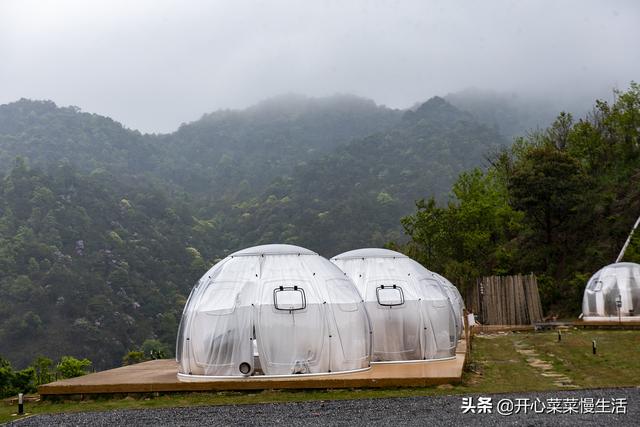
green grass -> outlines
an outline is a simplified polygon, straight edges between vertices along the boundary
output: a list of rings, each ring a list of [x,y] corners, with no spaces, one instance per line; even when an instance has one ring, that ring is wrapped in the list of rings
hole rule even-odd
[[[594,330],[586,331],[570,330],[563,333],[561,342],[557,342],[557,334],[530,334],[523,340],[535,347],[544,359],[552,364],[557,372],[564,374],[570,378],[574,383],[582,388],[619,387],[640,385],[640,331],[614,331]],[[592,355],[592,339],[597,341],[597,355]]]
[[[535,351],[535,357],[552,365],[555,372],[565,375],[577,386],[585,388],[635,386],[640,385],[640,331],[569,330],[563,333],[562,342],[557,341],[557,332],[500,334],[474,337],[470,367],[464,374],[462,384],[419,388],[362,389],[315,390],[311,391],[269,390],[261,392],[230,392],[173,394],[150,398],[102,399],[87,401],[45,402],[26,402],[25,407],[27,412],[32,414],[100,410],[235,404],[321,400],[447,395],[476,393],[517,392],[567,389],[555,384],[553,379],[540,375],[540,370],[528,364],[527,356],[516,351],[516,344]],[[15,419],[16,407],[3,402],[0,408],[0,423]],[[598,343],[598,354],[593,356],[590,343],[594,338]]]

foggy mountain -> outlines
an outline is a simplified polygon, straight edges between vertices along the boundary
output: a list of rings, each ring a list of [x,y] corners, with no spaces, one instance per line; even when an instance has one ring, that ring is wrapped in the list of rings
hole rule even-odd
[[[110,118],[83,112],[74,107],[57,107],[53,102],[24,100],[0,106],[0,167],[5,177],[1,184],[0,221],[0,340],[4,355],[21,367],[39,350],[52,358],[71,353],[91,358],[98,369],[117,365],[124,353],[148,339],[157,339],[170,350],[184,300],[195,280],[216,260],[236,249],[262,243],[280,242],[304,245],[326,256],[359,246],[381,246],[391,240],[402,240],[399,218],[413,211],[416,200],[433,196],[444,202],[459,172],[484,164],[487,155],[509,144],[509,139],[500,133],[503,120],[510,132],[546,117],[547,111],[535,111],[510,122],[503,118],[512,109],[506,98],[486,104],[499,126],[489,126],[477,97],[469,113],[436,96],[413,110],[394,110],[354,96],[343,95],[320,99],[288,95],[264,101],[246,110],[227,110],[210,113],[170,134],[145,134],[126,128]]]

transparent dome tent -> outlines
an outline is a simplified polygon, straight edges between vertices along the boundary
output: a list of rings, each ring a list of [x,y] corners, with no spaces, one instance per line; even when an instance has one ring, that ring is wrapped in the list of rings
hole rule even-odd
[[[640,264],[624,262],[608,265],[594,274],[586,285],[583,301],[583,321],[640,321]]]
[[[352,250],[330,259],[352,279],[364,300],[372,327],[373,335],[372,362],[383,362],[454,358],[457,343],[456,314],[443,286],[434,274],[415,261],[400,253],[384,249],[369,249]]]
[[[441,284],[448,296],[455,314],[457,337],[461,339],[464,328],[464,312],[465,308],[464,301],[457,287],[443,276],[437,273],[432,273]]]
[[[363,302],[354,285],[339,268],[318,254],[300,247],[288,245],[263,245],[235,252],[215,265],[203,276],[192,290],[184,310],[177,338],[176,358],[179,365],[178,378],[184,382],[256,375],[295,376],[354,371],[369,368],[371,341],[369,322]]]

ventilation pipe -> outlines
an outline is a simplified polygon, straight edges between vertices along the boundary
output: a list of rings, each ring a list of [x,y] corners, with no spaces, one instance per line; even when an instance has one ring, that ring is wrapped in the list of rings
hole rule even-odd
[[[632,237],[635,230],[640,224],[640,216],[639,216],[632,229],[623,247],[616,260],[616,263],[620,262],[624,256],[624,254],[630,242]]]

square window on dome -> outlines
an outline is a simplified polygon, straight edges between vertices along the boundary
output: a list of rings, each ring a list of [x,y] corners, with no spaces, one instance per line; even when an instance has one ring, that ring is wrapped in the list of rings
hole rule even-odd
[[[278,288],[274,289],[274,304],[276,309],[285,311],[302,310],[306,308],[306,297],[303,289],[296,286],[289,287],[281,286]]]
[[[377,298],[379,304],[385,306],[398,306],[404,304],[404,297],[403,293],[402,288],[396,285],[383,285],[376,288],[376,292]]]
[[[603,284],[603,282],[599,280],[597,280],[593,288],[594,293],[595,292],[598,292],[602,290]]]

